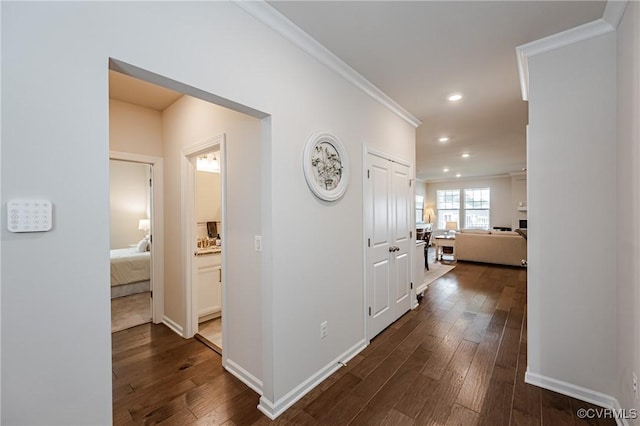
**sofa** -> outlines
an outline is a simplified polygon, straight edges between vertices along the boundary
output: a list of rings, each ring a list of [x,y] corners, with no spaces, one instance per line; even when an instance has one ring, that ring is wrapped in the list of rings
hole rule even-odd
[[[516,266],[523,266],[522,261],[527,259],[527,240],[517,232],[503,231],[464,230],[456,233],[455,242],[455,255],[458,260]]]

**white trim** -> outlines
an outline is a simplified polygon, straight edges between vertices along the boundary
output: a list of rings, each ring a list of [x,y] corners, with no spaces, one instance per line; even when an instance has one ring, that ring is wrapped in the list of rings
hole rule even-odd
[[[225,283],[226,253],[224,246],[226,231],[226,152],[225,147],[226,135],[223,133],[183,148],[181,158],[181,182],[182,238],[184,273],[184,291],[185,321],[184,338],[191,338],[197,333],[198,327],[197,296],[197,290],[193,284],[194,253],[197,236],[197,231],[195,215],[195,157],[199,154],[209,151],[220,146],[221,183],[222,239],[223,249],[221,254],[222,278]],[[223,360],[226,354],[226,322],[223,314],[222,324],[223,342]],[[222,304],[223,312],[226,305],[226,285],[222,285]]]
[[[162,321],[162,323],[177,334],[181,336],[183,336],[183,327],[168,317],[167,316],[163,316]]]
[[[367,154],[371,154],[381,158],[387,160],[412,168],[412,165],[410,161],[392,155],[380,150],[373,148],[365,146],[365,158]],[[365,170],[366,168],[366,161],[365,163]]]
[[[274,403],[262,396],[257,408],[270,419],[274,420],[286,410],[331,375],[368,346],[368,342],[363,339],[351,348],[346,351],[324,367]]]
[[[218,146],[220,149],[220,157],[219,162],[220,166],[221,204],[221,219],[222,223],[221,236],[222,239],[221,244],[222,251],[221,256],[221,273],[222,287],[221,316],[222,338],[222,360],[228,359],[228,316],[224,316],[224,312],[229,307],[227,295],[227,290],[229,287],[229,279],[227,273],[227,250],[224,249],[227,239],[228,234],[227,229],[227,155],[226,140],[226,135],[224,133],[215,137],[214,140],[218,142]],[[223,362],[223,367],[227,367]],[[262,389],[262,384],[259,388]]]
[[[533,385],[581,400],[605,408],[616,410],[621,410],[621,405],[615,397],[590,389],[566,382],[535,373],[530,372],[527,368],[525,375],[525,383]],[[627,426],[628,424],[627,419],[616,419],[617,424]]]
[[[423,123],[415,117],[369,81],[287,18],[262,0],[256,1],[243,1],[237,0],[233,2],[246,12],[267,26],[275,31],[352,84],[367,94],[413,126],[417,127]]]
[[[363,335],[366,340],[368,333],[368,324],[369,320],[368,309],[367,280],[367,271],[368,265],[367,261],[368,241],[370,237],[368,234],[368,221],[366,208],[368,197],[367,189],[368,181],[367,172],[368,174],[368,146],[364,143],[362,147],[363,154],[362,157],[362,180],[361,184],[362,192],[362,219],[363,250],[362,279],[362,289],[363,311]]]
[[[109,151],[109,159],[133,162],[152,165],[152,194],[151,225],[150,234],[152,237],[151,262],[152,267],[151,276],[151,289],[153,292],[153,316],[152,321],[156,324],[162,322],[164,315],[164,222],[163,224],[164,210],[164,184],[163,159],[159,157],[116,151]]]
[[[609,0],[606,4],[602,19],[606,21],[616,30],[621,20],[629,0],[625,0],[615,1]]]
[[[528,100],[529,86],[528,57],[560,48],[614,31],[616,30],[610,23],[603,19],[599,19],[588,23],[535,41],[516,47],[516,52],[518,63],[521,88],[523,100]]]
[[[236,363],[230,359],[226,358],[228,359],[224,359],[223,365],[225,369],[257,393],[262,396],[263,382]]]

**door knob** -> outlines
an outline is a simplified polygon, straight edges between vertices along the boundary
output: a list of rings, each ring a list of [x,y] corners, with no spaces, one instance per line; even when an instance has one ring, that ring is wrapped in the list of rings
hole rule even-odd
[[[393,252],[395,251],[395,247],[391,246],[390,246],[388,250],[390,251],[388,252]]]

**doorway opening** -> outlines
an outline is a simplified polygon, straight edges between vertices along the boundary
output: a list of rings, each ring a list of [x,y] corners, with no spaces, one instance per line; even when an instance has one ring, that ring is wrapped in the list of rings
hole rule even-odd
[[[158,244],[153,232],[154,256],[162,249],[163,309],[158,321],[184,338],[192,338],[199,330],[199,319],[214,319],[216,309],[199,309],[197,284],[192,280],[196,275],[198,243],[205,246],[215,242],[207,222],[216,222],[215,235],[221,237],[219,263],[202,272],[213,277],[221,295],[221,303],[217,307],[217,315],[222,318],[222,361],[224,368],[260,394],[262,387],[262,335],[264,282],[270,284],[269,275],[263,273],[264,264],[263,251],[269,252],[270,244],[259,245],[266,223],[268,228],[271,218],[269,208],[263,209],[263,201],[271,190],[269,177],[271,124],[269,115],[262,112],[115,59],[109,59],[109,72],[136,82],[121,92],[116,107],[110,109],[132,133],[110,149],[157,155],[166,162],[164,201],[156,203],[156,212],[164,217],[163,227],[155,221],[166,236],[166,242]],[[220,219],[197,220],[195,199],[197,162],[200,155],[205,160],[214,153],[221,166],[220,181]],[[148,96],[145,103],[131,104],[139,101],[140,94],[157,94],[156,88],[164,92],[158,97]],[[119,132],[111,126],[110,144]],[[154,277],[154,305],[159,284]],[[231,197],[225,202],[227,186]],[[148,128],[141,129],[141,122]]]
[[[222,293],[223,281],[223,262],[226,216],[226,177],[226,158],[225,135],[221,134],[205,141],[191,146],[184,150],[186,175],[184,185],[186,230],[190,244],[186,246],[193,250],[190,269],[191,273],[191,322],[196,338],[221,355],[223,350],[223,317],[224,307]]]
[[[110,249],[112,333],[153,321],[158,323],[163,308],[158,303],[154,303],[154,286],[157,278],[162,283],[162,274],[153,274],[158,268],[158,260],[152,242],[152,227],[155,223],[154,206],[155,199],[153,191],[154,172],[161,174],[162,168],[159,159],[139,157],[113,151],[110,155]],[[156,302],[161,302],[160,296]]]

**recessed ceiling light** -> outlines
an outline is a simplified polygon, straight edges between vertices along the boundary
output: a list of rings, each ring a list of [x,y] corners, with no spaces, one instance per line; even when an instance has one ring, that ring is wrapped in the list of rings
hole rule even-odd
[[[461,174],[459,173],[455,175],[457,176],[455,177],[460,178],[461,176]]]
[[[443,172],[447,173],[445,172],[449,172],[449,168],[445,168],[444,167]]]
[[[463,158],[467,158],[471,155],[468,153],[464,153],[460,156]]]
[[[439,142],[443,143],[449,141],[449,137],[443,136],[438,139]]]
[[[458,93],[453,93],[455,94],[451,94],[448,98],[449,101],[454,102],[458,101],[462,99],[462,94]]]

